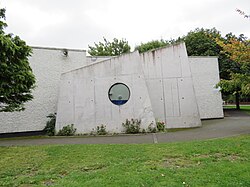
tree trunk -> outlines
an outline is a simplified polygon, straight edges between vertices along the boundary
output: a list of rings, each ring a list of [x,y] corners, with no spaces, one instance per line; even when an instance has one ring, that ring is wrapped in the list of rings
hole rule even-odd
[[[240,105],[239,98],[240,96],[238,91],[237,91],[235,96],[236,108],[238,110],[240,110]]]

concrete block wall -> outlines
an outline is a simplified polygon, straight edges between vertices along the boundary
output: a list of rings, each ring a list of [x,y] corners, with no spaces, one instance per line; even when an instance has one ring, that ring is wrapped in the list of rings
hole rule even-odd
[[[56,129],[58,130],[69,124],[74,124],[77,130],[77,133],[90,133],[95,128],[103,124],[109,132],[122,132],[124,129],[121,124],[130,118],[141,119],[141,126],[146,129],[151,123],[155,126],[155,121],[147,88],[138,52],[133,53],[127,54],[97,63],[75,70],[62,74],[58,105]],[[124,83],[130,90],[130,99],[123,105],[115,105],[109,100],[108,93],[111,86],[116,83]]]
[[[201,119],[224,118],[221,92],[219,91],[220,90],[215,88],[215,85],[220,81],[219,76],[218,61],[217,57],[189,57],[189,60],[192,74],[195,91],[199,109]]]
[[[196,127],[201,125],[200,117],[192,78],[191,73],[190,66],[187,55],[185,44],[181,43],[182,44],[175,45],[165,48],[155,50],[151,51],[141,54],[141,59],[144,73],[149,92],[150,97],[154,113],[156,119],[165,122],[168,128],[181,128]]]

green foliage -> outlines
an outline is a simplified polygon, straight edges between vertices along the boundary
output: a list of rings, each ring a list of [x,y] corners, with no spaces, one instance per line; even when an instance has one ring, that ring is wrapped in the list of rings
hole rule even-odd
[[[231,78],[230,80],[226,80],[222,79],[218,84],[217,86],[219,86],[223,92],[231,93],[235,95],[237,92],[242,95],[245,96],[250,96],[250,76],[246,74],[235,73],[231,73]]]
[[[55,131],[56,117],[56,113],[53,114],[53,113],[50,114],[46,117],[49,118],[49,119],[46,124],[45,128],[43,129],[48,136],[53,136],[55,135]]]
[[[217,44],[215,39],[219,37],[220,38],[221,36],[219,30],[218,32],[215,28],[209,29],[197,28],[193,31],[190,31],[187,35],[183,37],[183,39],[186,45],[188,55],[191,56],[218,56],[220,53],[220,46],[218,45]]]
[[[32,99],[33,97],[31,92],[34,87],[35,82],[35,78],[29,65],[28,58],[31,54],[32,51],[30,47],[26,45],[26,43],[17,36],[13,36],[12,34],[5,34],[4,29],[7,25],[2,19],[5,19],[5,9],[0,9],[0,70],[0,112],[10,112],[24,110],[24,103]]]
[[[231,33],[229,33],[224,36],[225,37],[216,38],[217,45],[221,46],[220,47],[219,60],[220,78],[223,79],[227,80],[231,79],[231,74],[234,73],[242,73],[241,67],[240,63],[238,63],[233,59],[230,58],[230,54],[227,52],[223,50],[223,45],[221,45],[221,43],[224,43],[224,45],[230,45],[231,41],[233,40],[240,41],[244,43],[246,41],[246,37],[243,35],[242,34],[237,37]],[[242,55],[238,55],[239,58]],[[219,41],[221,42],[218,42]]]
[[[23,186],[59,186],[63,187],[76,186],[124,186],[133,187],[137,186],[154,187],[158,186],[179,187],[201,187],[205,186],[216,187],[245,187],[250,186],[249,176],[250,174],[250,135],[246,135],[228,138],[198,141],[152,144],[113,144],[91,145],[57,145],[23,146],[14,146],[6,147],[0,146],[1,159],[0,160],[0,186],[12,187]]]
[[[148,127],[148,132],[152,133],[156,133],[157,132],[157,128],[151,123]]]
[[[119,40],[115,38],[114,38],[112,42],[108,41],[106,38],[102,38],[104,39],[104,42],[94,43],[94,46],[88,46],[89,48],[88,53],[92,56],[117,56],[125,53],[129,53],[131,48],[128,43],[125,39]]]
[[[140,130],[141,120],[131,118],[133,119],[129,120],[127,118],[125,123],[122,123],[122,125],[125,129],[125,133],[129,134],[133,134],[140,133]]]
[[[4,34],[4,33],[3,29],[8,26],[7,25],[4,21],[1,20],[1,19],[5,19],[5,14],[6,10],[4,9],[0,9],[0,29],[0,34]]]
[[[164,132],[165,130],[165,123],[162,121],[157,121],[156,124],[157,130],[161,132]]]
[[[233,68],[228,68],[227,71],[229,75],[228,77],[224,78],[222,76],[222,80],[216,85],[221,88],[222,92],[222,93],[231,94],[235,95],[235,100],[237,108],[238,109],[240,109],[240,105],[239,101],[240,97],[244,97],[249,98],[250,94],[250,40],[246,40],[248,39],[243,35],[239,35],[241,36],[237,37],[231,33],[228,33],[224,38],[216,40],[218,45],[222,46],[221,54],[223,54],[227,56],[232,62],[233,66]]]
[[[152,124],[151,123],[148,127],[148,132],[153,133],[155,133],[159,131],[160,132],[164,132],[165,130],[165,123],[160,121],[156,121],[156,127]]]
[[[97,126],[96,131],[97,135],[105,135],[109,133],[106,131],[106,126],[105,126],[102,124],[101,126]]]
[[[146,43],[142,43],[138,46],[135,47],[135,51],[136,50],[140,51],[138,52],[141,53],[151,50],[159,48],[164,47],[170,44],[168,41],[162,39],[160,40],[154,40]]]
[[[65,126],[60,130],[58,131],[57,136],[71,136],[75,135],[76,129],[75,127],[74,129],[74,124],[72,124],[70,125]]]

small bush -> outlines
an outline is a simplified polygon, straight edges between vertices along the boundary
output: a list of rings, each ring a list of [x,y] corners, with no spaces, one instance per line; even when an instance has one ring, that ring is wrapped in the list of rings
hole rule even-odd
[[[42,130],[45,131],[46,135],[50,136],[54,136],[55,135],[55,131],[56,117],[56,113],[53,114],[53,113],[50,114],[46,117],[49,118],[49,119],[46,124],[45,128]]]
[[[108,134],[106,130],[106,126],[102,125],[101,126],[97,126],[96,131],[97,135],[104,135]]]
[[[153,123],[151,123],[148,127],[148,132],[152,133],[156,133],[157,132],[157,128],[153,126]]]
[[[140,129],[141,121],[142,120],[134,119],[129,120],[127,118],[125,123],[122,123],[122,125],[125,129],[125,133],[129,134],[133,134],[140,133]]]
[[[76,128],[74,128],[74,124],[69,125],[65,126],[62,128],[62,129],[58,131],[57,135],[60,136],[73,136],[75,134],[76,130]]]
[[[163,132],[165,131],[165,123],[160,121],[157,121],[156,124],[158,131]]]

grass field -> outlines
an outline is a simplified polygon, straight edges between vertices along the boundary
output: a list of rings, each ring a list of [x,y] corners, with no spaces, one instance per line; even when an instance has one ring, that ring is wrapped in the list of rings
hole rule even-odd
[[[240,110],[244,111],[250,114],[250,105],[240,105]],[[234,105],[227,105],[223,107],[226,108],[236,109],[236,106]]]
[[[203,141],[161,144],[101,145],[62,145],[11,147],[0,147],[1,158],[0,161],[0,186],[61,186],[99,186],[178,186],[250,186],[250,135],[231,138]]]

